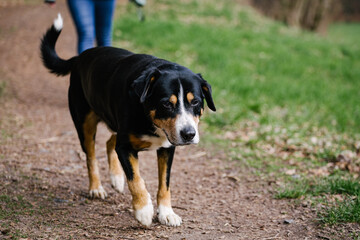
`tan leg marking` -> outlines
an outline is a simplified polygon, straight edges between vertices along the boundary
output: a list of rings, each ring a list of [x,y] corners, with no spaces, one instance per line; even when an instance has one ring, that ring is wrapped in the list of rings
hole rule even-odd
[[[99,171],[98,164],[95,153],[95,139],[94,139],[96,132],[96,128],[99,120],[94,112],[90,112],[86,117],[83,125],[84,139],[84,146],[86,150],[87,166],[88,170],[89,182],[90,182],[89,191],[90,197],[99,197],[103,199],[106,197],[106,193],[103,188],[101,184]]]
[[[133,199],[132,203],[135,210],[137,209],[141,209],[143,207],[147,204],[148,194],[147,190],[146,189],[144,180],[141,178],[139,168],[138,159],[131,155],[130,156],[130,162],[133,169],[133,173],[134,173],[132,181],[128,181],[129,189],[132,195]]]
[[[128,181],[128,186],[132,196],[132,204],[134,209],[135,217],[140,223],[146,226],[150,226],[152,221],[153,213],[153,208],[150,195],[146,189],[144,180],[141,178],[139,168],[138,159],[131,155],[130,154],[129,160],[133,170],[133,179],[130,181]]]
[[[171,201],[170,186],[168,189],[166,184],[167,166],[167,155],[164,154],[158,157],[158,179],[159,183],[157,197],[157,203],[158,207],[161,204],[168,207],[171,207]]]
[[[167,153],[162,153],[162,154],[158,156],[158,167],[159,183],[159,187],[157,197],[157,203],[158,207],[157,211],[158,215],[158,219],[161,224],[164,224],[170,226],[180,226],[182,222],[182,221],[181,217],[174,213],[174,212],[171,206],[171,201],[170,186],[168,189],[166,184],[167,168],[167,162],[168,158]]]
[[[117,154],[115,150],[116,140],[116,136],[114,133],[107,142],[106,144],[107,148],[107,152],[109,167],[110,176],[111,184],[114,189],[119,192],[123,192],[124,188],[124,173],[120,164]]]

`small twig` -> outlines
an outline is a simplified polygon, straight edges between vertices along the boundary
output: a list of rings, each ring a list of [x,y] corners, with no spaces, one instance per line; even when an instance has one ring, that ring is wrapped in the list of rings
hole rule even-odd
[[[278,237],[279,233],[277,233],[274,237],[264,238],[264,240],[277,239],[281,239],[281,237]]]
[[[54,174],[59,174],[61,173],[57,172],[45,169],[39,168],[31,168],[31,170],[40,171],[42,171]]]
[[[172,206],[172,208],[180,209],[183,210],[187,211],[187,209],[182,207],[176,206]]]

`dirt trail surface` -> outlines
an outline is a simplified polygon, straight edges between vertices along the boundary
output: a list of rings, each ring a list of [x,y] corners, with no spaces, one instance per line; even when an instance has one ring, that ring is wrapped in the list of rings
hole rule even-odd
[[[109,195],[106,200],[88,199],[88,180],[85,159],[80,147],[67,105],[67,89],[69,82],[68,77],[56,77],[48,73],[41,63],[38,50],[41,37],[59,11],[65,19],[65,26],[57,45],[57,51],[62,58],[69,58],[75,54],[75,31],[65,3],[59,0],[56,8],[50,8],[38,2],[29,4],[20,3],[13,6],[0,6],[0,81],[6,83],[6,93],[0,100],[0,121],[1,125],[0,152],[0,194],[1,200],[0,239],[24,238],[29,239],[320,239],[325,239],[330,233],[318,228],[315,223],[316,213],[309,207],[273,199],[267,182],[261,180],[242,170],[233,163],[226,161],[225,155],[214,155],[208,150],[195,146],[177,149],[173,165],[171,183],[174,211],[183,218],[183,224],[178,228],[160,225],[155,216],[151,228],[143,228],[133,217],[129,191],[120,194],[111,189],[106,158],[105,143],[110,135],[104,126],[100,126],[97,135],[97,154],[101,170],[103,184]],[[140,153],[141,172],[153,199],[156,199],[157,183],[157,168],[155,152]]]

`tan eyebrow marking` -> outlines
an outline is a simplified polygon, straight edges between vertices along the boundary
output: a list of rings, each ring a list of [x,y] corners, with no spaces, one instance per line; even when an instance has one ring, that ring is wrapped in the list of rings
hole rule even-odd
[[[170,99],[168,100],[174,105],[176,105],[177,101],[177,97],[175,95],[171,95]]]
[[[188,94],[187,92],[187,99],[190,104],[191,102],[194,98],[194,97],[193,93],[189,92]]]

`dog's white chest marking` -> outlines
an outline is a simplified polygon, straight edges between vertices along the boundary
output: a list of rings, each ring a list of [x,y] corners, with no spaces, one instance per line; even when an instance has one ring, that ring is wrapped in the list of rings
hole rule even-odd
[[[144,141],[151,143],[151,146],[147,149],[150,150],[156,150],[162,147],[164,148],[168,148],[173,145],[168,141],[168,140],[166,136],[162,130],[160,129],[158,129],[154,132],[160,137],[154,136],[145,135],[141,137],[141,140]]]

